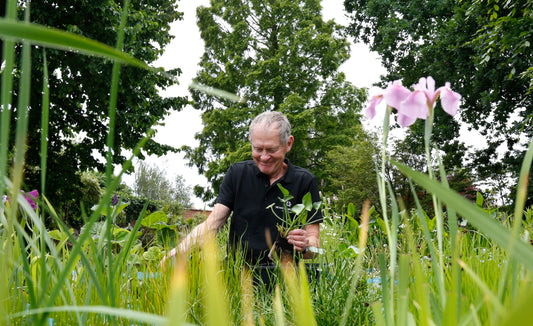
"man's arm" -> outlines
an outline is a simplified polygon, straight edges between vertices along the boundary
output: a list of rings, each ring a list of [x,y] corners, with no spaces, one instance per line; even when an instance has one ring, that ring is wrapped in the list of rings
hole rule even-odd
[[[288,242],[294,245],[295,250],[300,252],[304,252],[304,258],[312,258],[315,256],[314,253],[306,249],[312,247],[319,248],[320,246],[319,232],[320,232],[320,223],[314,223],[307,225],[302,229],[298,229],[290,231],[288,237]]]
[[[161,261],[161,266],[163,266],[167,260],[175,256],[178,252],[181,254],[187,254],[195,246],[201,247],[203,243],[203,239],[211,233],[216,233],[226,222],[230,214],[230,210],[227,206],[218,203],[214,206],[213,210],[207,219],[203,222],[195,227],[176,248],[172,249]]]

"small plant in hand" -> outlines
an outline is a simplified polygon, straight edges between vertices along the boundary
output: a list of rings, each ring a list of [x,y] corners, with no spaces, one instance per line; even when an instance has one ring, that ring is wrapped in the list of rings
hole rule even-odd
[[[300,229],[312,223],[312,218],[316,215],[321,205],[321,201],[312,203],[312,198],[310,192],[306,193],[302,199],[302,203],[296,204],[291,209],[287,203],[294,198],[289,192],[288,190],[278,183],[277,184],[283,195],[283,198],[278,197],[283,205],[283,212],[282,216],[279,216],[274,209],[275,203],[268,206],[267,209],[271,209],[272,213],[282,222],[277,224],[277,227],[279,234],[278,238],[274,244],[273,249],[278,248],[292,253],[293,249],[292,245],[287,242],[287,237],[291,230]],[[313,211],[314,209],[314,213],[309,219],[308,217],[309,213]]]

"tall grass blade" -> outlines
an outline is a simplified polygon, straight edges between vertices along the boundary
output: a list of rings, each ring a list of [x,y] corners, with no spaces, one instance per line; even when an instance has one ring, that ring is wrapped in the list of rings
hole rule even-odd
[[[114,143],[116,113],[116,109],[118,94],[118,87],[120,72],[120,62],[114,61],[113,65],[110,95],[109,110],[108,116],[109,120],[109,130],[107,140],[106,175],[108,184],[110,185],[113,171]],[[116,306],[116,300],[114,288],[114,281],[113,254],[111,249],[112,239],[112,229],[113,227],[111,209],[111,205],[106,205],[107,210],[106,221],[107,248],[108,270],[108,284],[110,303],[112,306]],[[121,52],[123,47],[125,26],[129,8],[129,0],[124,0],[118,32],[116,47],[116,50]]]
[[[446,305],[444,309],[443,320],[443,325],[452,326],[458,325],[458,316],[460,315],[461,299],[461,270],[459,265],[457,262],[460,256],[461,248],[461,238],[459,234],[455,233],[455,245],[453,246],[454,250],[452,253],[452,262],[450,274],[450,289],[447,296]]]
[[[27,42],[23,42],[21,58],[22,64],[21,75],[19,85],[19,92],[17,110],[17,117],[15,139],[15,147],[12,173],[11,177],[13,184],[10,194],[12,198],[16,198],[23,183],[23,171],[26,148],[26,140],[29,116],[29,101],[31,94],[30,90],[31,82],[31,45]],[[18,202],[14,200],[11,213],[16,215]],[[29,7],[27,7],[25,11],[25,19],[29,21]]]
[[[175,325],[182,325],[185,323],[185,319],[187,287],[187,275],[186,262],[184,256],[179,256],[176,260],[176,264],[170,288],[168,305],[167,309],[168,319],[167,326]]]
[[[241,310],[244,317],[241,326],[254,326],[253,314],[254,300],[254,293],[253,282],[251,272],[247,269],[245,269],[242,274],[241,285]],[[274,306],[277,304],[274,302]]]
[[[7,176],[7,166],[9,137],[10,131],[12,98],[13,82],[13,73],[15,58],[15,43],[10,40],[4,40],[3,45],[2,58],[1,62],[5,64],[2,71],[2,84],[0,98],[1,102],[0,111],[1,109],[0,138],[0,194],[4,194],[6,186],[4,176]],[[17,12],[17,0],[9,0],[6,4],[6,19],[15,19]],[[6,275],[4,272],[2,275]]]
[[[426,215],[423,210],[411,180],[409,180],[410,187],[415,201],[416,209],[416,214],[419,218],[426,241],[425,242],[428,247],[431,257],[438,257],[436,248],[435,247],[432,235],[432,230],[430,230],[426,220]],[[433,273],[436,279],[437,285],[439,287],[439,291],[441,303],[444,307],[446,301],[445,296],[446,296],[444,274],[440,261],[436,259],[432,259]]]
[[[347,324],[347,320],[349,315],[356,292],[357,282],[359,281],[361,272],[362,272],[363,260],[366,249],[368,236],[368,231],[370,216],[370,201],[367,199],[364,203],[361,218],[360,230],[359,235],[359,244],[358,242],[359,251],[354,268],[354,273],[353,277],[351,281],[350,288],[344,309],[341,321],[339,325],[343,326]]]
[[[286,324],[284,312],[279,284],[276,284],[275,292],[273,300],[274,313],[274,317],[275,323],[278,326],[285,326]]]
[[[448,225],[450,241],[450,249],[453,254],[454,251],[456,235],[458,230],[458,223],[456,211],[451,207],[446,207],[446,214],[448,221],[447,225]],[[441,180],[445,187],[449,188],[449,185],[447,176],[439,151],[435,151],[438,158],[439,164],[439,171]],[[441,208],[443,207],[438,207]]]
[[[385,326],[387,325],[385,321],[384,313],[384,309],[382,303],[382,301],[378,301],[374,303],[371,305],[376,324],[376,326]]]
[[[65,305],[67,306],[54,306],[35,309],[30,309],[26,311],[10,314],[8,318],[19,318],[27,316],[42,314],[46,314],[58,312],[85,312],[123,318],[123,319],[153,325],[165,325],[167,321],[167,318],[157,315],[128,309],[97,305],[87,306]]]
[[[299,267],[299,291],[300,293],[299,298],[300,302],[298,305],[300,309],[298,320],[299,322],[298,324],[303,326],[306,325],[312,326],[313,325],[317,325],[314,315],[311,294],[309,288],[309,284],[304,262],[300,260]]]
[[[41,128],[41,142],[40,146],[41,168],[41,193],[44,197],[46,188],[47,155],[48,151],[48,137],[49,111],[50,103],[49,99],[50,95],[49,90],[49,82],[48,67],[47,60],[46,49],[43,49],[43,75],[42,98]]]
[[[461,267],[472,279],[478,286],[483,293],[488,302],[490,303],[500,316],[504,313],[505,309],[501,302],[500,302],[498,298],[483,281],[472,269],[461,260],[459,258],[458,262]]]
[[[393,317],[395,317],[390,313],[393,313],[393,307],[391,307],[391,295],[390,290],[394,288],[390,285],[391,281],[393,284],[395,280],[391,280],[387,274],[387,266],[386,259],[384,253],[380,253],[378,256],[378,260],[380,272],[382,291],[382,299],[384,314],[384,319],[387,326],[391,326],[394,325]]]
[[[409,266],[410,261],[409,256],[405,255],[401,255],[399,258],[399,276],[398,299],[398,310],[396,322],[397,326],[407,326],[408,311],[409,299],[409,277],[410,273]]]
[[[431,296],[430,291],[430,287],[427,282],[427,278],[424,272],[420,257],[414,236],[414,231],[409,219],[405,218],[403,223],[406,225],[404,229],[407,237],[407,245],[409,249],[413,274],[413,282],[412,280],[413,288],[413,304],[416,308],[418,319],[417,325],[432,325],[433,321],[430,300]]]
[[[204,243],[201,254],[205,263],[204,272],[204,280],[206,287],[206,300],[205,304],[206,310],[206,325],[213,326],[219,326],[230,325],[228,311],[229,311],[220,272],[221,269],[217,260],[219,256],[215,244],[215,240],[213,236],[209,236]]]
[[[522,264],[530,270],[533,270],[533,248],[529,245],[518,239],[513,239],[511,233],[498,222],[495,220],[484,211],[467,200],[460,195],[436,181],[430,179],[425,175],[410,168],[400,163],[394,163],[400,171],[427,190],[437,195],[448,206],[452,207],[463,216],[480,231],[507,251],[511,249],[511,245],[514,241],[514,248],[511,254]]]
[[[6,40],[13,41],[19,41],[24,40],[29,43],[62,50],[70,51],[103,58],[116,61],[145,69],[154,70],[141,61],[112,47],[85,37],[65,31],[27,22],[21,22],[7,18],[0,18],[0,37]]]
[[[501,320],[500,325],[504,326],[508,326],[525,325],[530,324],[533,319],[533,309],[530,308],[533,306],[533,292],[530,287],[526,287],[518,297],[516,301],[518,303],[506,310],[505,317]]]

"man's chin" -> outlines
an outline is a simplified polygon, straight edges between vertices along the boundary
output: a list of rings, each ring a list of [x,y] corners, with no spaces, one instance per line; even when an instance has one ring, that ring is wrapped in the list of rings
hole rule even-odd
[[[272,170],[270,166],[262,165],[260,165],[262,164],[258,165],[259,170],[264,174],[269,175],[270,175],[270,174]]]

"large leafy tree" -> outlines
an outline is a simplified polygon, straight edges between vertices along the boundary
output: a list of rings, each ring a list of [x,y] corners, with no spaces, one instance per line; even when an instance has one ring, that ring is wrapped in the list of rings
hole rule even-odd
[[[46,55],[50,77],[50,116],[48,146],[47,196],[58,210],[64,205],[79,206],[80,193],[76,190],[80,183],[80,171],[104,168],[104,163],[98,156],[105,158],[108,129],[108,112],[112,62],[75,53],[51,49],[46,49]],[[173,81],[163,74],[126,66],[121,67],[115,131],[115,143],[113,151],[113,163],[120,164],[125,161],[122,149],[132,149],[146,134],[149,129],[160,122],[172,110],[180,110],[188,100],[184,98],[162,98],[157,90],[169,86]],[[84,36],[115,47],[122,9],[122,0],[93,0],[89,1],[73,0],[50,1],[45,0],[31,2],[31,21]],[[131,0],[125,34],[124,51],[148,63],[152,62],[160,56],[172,37],[169,33],[170,23],[182,18],[182,13],[177,11],[177,3],[172,0]],[[32,88],[26,176],[26,184],[31,187],[40,188],[39,154],[43,52],[42,48],[34,47],[32,53]],[[174,148],[149,140],[140,155],[149,154],[161,155]],[[181,72],[177,69],[166,73],[176,76]],[[75,219],[79,216],[66,216],[67,220]]]
[[[205,47],[196,81],[207,86],[233,93],[243,98],[246,102],[238,102],[197,91],[193,92],[194,107],[202,112],[203,130],[196,135],[199,145],[195,148],[185,147],[186,156],[211,183],[216,193],[224,174],[232,162],[251,158],[248,140],[248,125],[253,117],[264,111],[275,110],[285,113],[291,121],[295,143],[288,157],[293,163],[310,169],[320,180],[324,175],[322,169],[327,151],[335,145],[349,145],[358,131],[358,115],[365,93],[345,80],[344,74],[338,72],[338,67],[349,58],[349,43],[340,33],[340,26],[333,21],[326,22],[322,19],[320,0],[295,1],[283,0],[262,1],[258,0],[213,0],[210,7],[200,7],[197,12],[199,26]],[[207,200],[213,197],[212,190],[196,188],[196,194]]]
[[[141,162],[139,165],[135,174],[135,182],[133,188],[137,196],[143,197],[155,201],[174,202],[181,206],[181,207],[188,208],[192,206],[191,199],[191,191],[190,186],[187,185],[182,175],[177,175],[174,182],[167,179],[165,171],[160,169],[156,166],[147,165]]]
[[[473,167],[477,168],[478,178],[498,177],[503,173],[510,172],[515,176],[525,151],[519,145],[530,140],[533,132],[530,121],[533,113],[531,72],[533,56],[531,37],[533,29],[532,8],[533,0],[503,1],[488,0],[484,1],[469,0],[465,1],[361,0],[345,0],[345,7],[352,21],[347,31],[358,41],[363,41],[380,54],[387,73],[382,79],[384,83],[396,79],[402,79],[405,85],[415,84],[420,77],[432,75],[440,86],[446,81],[451,82],[453,89],[461,93],[464,99],[460,117],[469,127],[477,130],[488,140],[488,146],[477,153],[471,161]],[[453,159],[447,161],[449,168],[461,165],[464,148],[456,139],[459,135],[457,123],[437,110],[435,140]],[[416,139],[422,139],[423,123],[417,123],[411,130],[410,142],[416,143]],[[503,150],[505,155],[498,157],[498,151]]]
[[[359,136],[355,138],[352,146],[334,146],[327,154],[327,162],[324,170],[328,177],[326,181],[322,184],[322,190],[326,195],[329,200],[335,198],[338,200],[330,202],[331,207],[335,208],[337,212],[342,212],[350,203],[354,204],[355,210],[358,213],[362,211],[363,204],[367,198],[377,209],[379,200],[378,187],[376,180],[374,156],[379,151],[377,147],[375,139],[367,136],[363,131]]]

